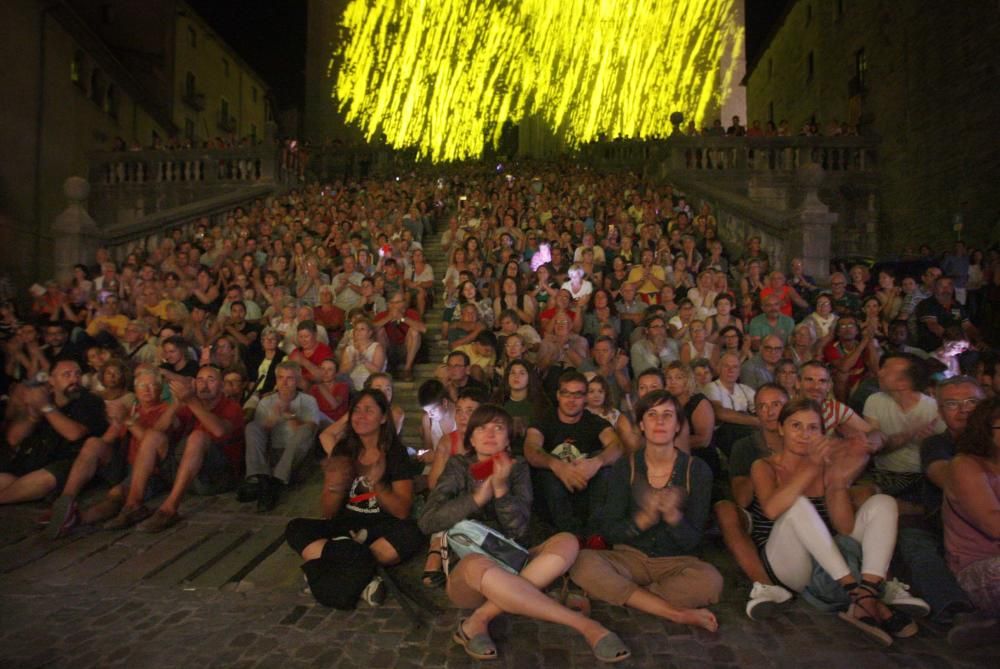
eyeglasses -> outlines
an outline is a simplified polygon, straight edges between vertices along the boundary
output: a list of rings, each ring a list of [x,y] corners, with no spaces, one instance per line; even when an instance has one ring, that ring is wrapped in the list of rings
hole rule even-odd
[[[941,406],[945,409],[950,410],[956,410],[960,408],[973,409],[979,404],[980,400],[979,398],[968,398],[960,400],[945,400],[941,402]]]
[[[579,399],[583,398],[587,395],[586,391],[572,391],[560,390],[559,395],[563,397]]]
[[[773,352],[778,352],[783,351],[784,347],[785,346],[778,345],[780,346],[762,346],[762,349],[766,351]]]

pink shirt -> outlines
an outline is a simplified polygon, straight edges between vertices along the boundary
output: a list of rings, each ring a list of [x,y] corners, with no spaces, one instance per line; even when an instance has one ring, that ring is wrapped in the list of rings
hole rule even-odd
[[[944,529],[944,537],[948,564],[955,575],[970,565],[981,560],[1000,557],[1000,539],[990,537],[968,520],[968,515],[959,502],[946,495],[942,510]],[[1000,499],[1000,475],[989,471],[984,471],[989,484],[997,498]]]

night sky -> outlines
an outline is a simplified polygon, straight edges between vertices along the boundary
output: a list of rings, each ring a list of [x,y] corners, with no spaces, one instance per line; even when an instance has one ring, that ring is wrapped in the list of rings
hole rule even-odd
[[[187,0],[208,22],[265,80],[272,88],[278,109],[304,106],[304,82],[307,0]],[[757,51],[790,0],[746,0],[747,29],[746,54],[748,63],[753,61]]]

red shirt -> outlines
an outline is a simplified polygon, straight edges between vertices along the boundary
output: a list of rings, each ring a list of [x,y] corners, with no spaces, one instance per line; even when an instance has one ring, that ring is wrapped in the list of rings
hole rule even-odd
[[[866,355],[863,350],[848,373],[848,388],[852,391],[864,376],[867,370],[866,359]],[[850,353],[846,352],[843,347],[839,342],[835,341],[827,345],[823,351],[823,358],[826,363],[832,365],[837,361],[850,356]]]
[[[223,395],[210,413],[229,423],[230,430],[220,438],[212,438],[213,443],[221,448],[232,469],[238,474],[242,471],[245,462],[244,419],[242,407],[236,402]],[[209,432],[188,406],[184,406],[177,413],[177,417],[182,426],[182,434],[186,435],[197,429],[207,433]]]
[[[336,382],[329,393],[338,401],[338,405],[334,408],[326,401],[326,397],[319,389],[318,384],[311,387],[310,393],[316,400],[320,411],[328,417],[334,422],[346,414],[348,409],[349,389],[349,384],[342,382]]]
[[[398,323],[395,321],[387,321],[383,326],[388,340],[391,345],[398,346],[405,344],[405,339],[410,327],[406,322]],[[419,315],[414,309],[406,309],[404,313],[405,318],[417,321],[421,320]],[[375,318],[375,322],[379,322],[388,317],[389,311],[378,314]]]
[[[142,406],[136,405],[136,422],[143,428],[147,430],[153,427],[169,406],[167,402],[161,402],[145,409]],[[127,461],[129,465],[134,465],[139,449],[140,441],[134,436],[130,432],[127,447]]]
[[[295,348],[289,358],[294,361],[297,357],[302,357],[318,367],[325,360],[334,358],[333,351],[328,345],[318,342],[316,347],[311,355],[306,355],[303,349],[299,347]],[[315,380],[310,370],[303,367],[302,371],[302,375],[305,380],[311,383]]]
[[[762,303],[772,294],[776,296],[781,302],[780,310],[782,314],[791,317],[793,316],[793,304],[791,298],[791,288],[785,284],[782,288],[780,293],[770,286],[765,288],[760,291],[760,299]]]

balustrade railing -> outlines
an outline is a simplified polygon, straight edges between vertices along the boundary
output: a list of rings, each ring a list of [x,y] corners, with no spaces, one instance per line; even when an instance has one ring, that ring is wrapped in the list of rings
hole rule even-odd
[[[92,186],[101,190],[114,190],[131,187],[178,183],[193,185],[207,185],[242,184],[281,180],[286,171],[280,159],[280,150],[274,146],[261,146],[227,149],[190,149],[165,151],[155,150],[131,152],[101,152],[90,155],[91,172],[90,179]]]

